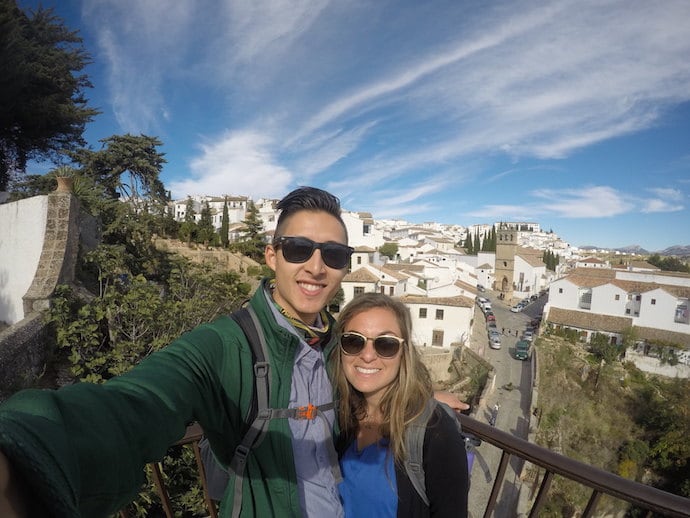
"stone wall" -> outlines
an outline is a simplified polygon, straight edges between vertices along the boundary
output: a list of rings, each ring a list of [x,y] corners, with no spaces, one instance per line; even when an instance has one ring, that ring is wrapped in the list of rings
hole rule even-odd
[[[418,347],[423,361],[430,373],[431,377],[434,382],[438,382],[447,381],[451,376],[449,369],[453,354],[452,351],[439,348],[438,351],[432,349],[428,347]]]
[[[54,344],[54,338],[44,320],[44,312],[35,312],[16,324],[0,332],[0,402],[16,391],[33,385],[35,380],[44,372],[45,366],[52,352],[47,344]]]
[[[4,397],[16,390],[32,384],[42,373],[51,354],[54,340],[44,318],[50,304],[50,299],[57,285],[74,281],[75,267],[78,253],[80,230],[79,223],[80,213],[78,200],[71,193],[55,192],[47,196],[47,207],[40,256],[30,286],[22,297],[23,318],[0,332],[0,397]],[[18,251],[23,248],[20,229],[26,228],[27,221],[14,220],[12,229],[0,229],[0,238],[9,233],[14,233]],[[18,210],[13,204],[20,204],[23,200],[3,207],[4,210]],[[11,278],[13,274],[11,266],[22,261],[9,261],[10,267],[7,273]],[[13,293],[1,288],[3,297],[11,297]],[[25,232],[25,239],[37,239],[29,232]],[[35,217],[35,213],[30,213],[30,217]]]

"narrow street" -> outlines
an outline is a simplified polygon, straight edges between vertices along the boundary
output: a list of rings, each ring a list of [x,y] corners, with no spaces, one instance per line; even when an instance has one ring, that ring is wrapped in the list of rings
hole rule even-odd
[[[472,409],[473,417],[484,422],[490,422],[493,406],[498,403],[499,407],[495,427],[522,438],[527,438],[531,397],[530,363],[514,359],[515,345],[533,316],[541,312],[542,300],[537,301],[525,308],[524,312],[514,313],[510,311],[510,306],[497,299],[495,292],[487,292],[481,294],[490,300],[502,340],[501,349],[491,349],[488,345],[488,340],[484,316],[481,310],[477,308],[471,345],[472,349],[492,364],[496,374],[494,389],[490,391],[484,404],[478,409]],[[491,491],[494,478],[501,456],[501,450],[483,442],[478,448],[471,475],[471,483],[469,499],[470,516],[476,518],[482,516]],[[508,518],[517,516],[518,493],[520,482],[518,478],[521,460],[509,464],[503,486],[497,502],[495,517]]]

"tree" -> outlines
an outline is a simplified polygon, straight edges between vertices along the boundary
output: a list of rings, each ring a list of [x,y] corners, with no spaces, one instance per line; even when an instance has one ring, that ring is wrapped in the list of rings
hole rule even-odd
[[[618,360],[625,348],[622,344],[615,344],[611,343],[610,339],[607,335],[600,333],[594,333],[590,340],[591,351],[598,359],[603,360],[610,364]]]
[[[203,203],[199,222],[197,226],[197,235],[196,237],[197,241],[202,243],[207,246],[213,238],[215,233],[215,229],[213,225],[211,211],[207,201]]]
[[[663,271],[669,271],[690,273],[690,265],[675,257],[662,257],[657,254],[654,254],[646,260],[651,264],[658,267]]]
[[[166,161],[163,154],[156,149],[163,144],[158,138],[144,135],[135,136],[130,134],[112,136],[101,140],[102,150],[94,151],[82,148],[70,154],[74,160],[82,164],[83,174],[93,177],[105,190],[107,195],[114,199],[125,197],[137,205],[149,200],[161,203],[169,201],[168,193],[159,178],[163,165]]]
[[[481,250],[481,243],[479,233],[478,231],[474,236],[473,249],[475,255],[479,253]]]
[[[379,249],[380,254],[387,257],[392,260],[396,258],[399,248],[398,244],[393,242],[387,242],[382,245]]]
[[[85,144],[82,136],[85,124],[100,112],[88,107],[83,90],[92,86],[85,74],[78,74],[90,60],[82,45],[82,40],[75,32],[69,31],[50,9],[39,8],[28,15],[21,11],[14,0],[0,0],[0,110],[0,191],[6,190],[12,176],[25,174],[27,160],[55,159],[59,154]]]
[[[464,246],[466,253],[471,255],[474,253],[473,244],[472,234],[469,232],[467,232],[466,238]]]
[[[220,240],[222,248],[227,248],[229,243],[229,214],[228,209],[227,196],[224,202],[220,232]]]
[[[196,235],[197,229],[197,225],[195,221],[195,216],[194,203],[191,197],[187,198],[184,220],[180,226],[178,233],[180,240],[186,241],[189,246]]]
[[[233,248],[237,251],[251,258],[260,263],[264,263],[265,235],[262,218],[261,219],[254,203],[250,201],[248,205],[246,216],[243,222],[244,225],[243,236],[239,242],[235,243]]]

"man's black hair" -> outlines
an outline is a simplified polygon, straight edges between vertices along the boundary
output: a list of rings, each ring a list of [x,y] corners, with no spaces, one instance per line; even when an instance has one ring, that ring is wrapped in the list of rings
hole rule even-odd
[[[289,193],[278,202],[277,207],[280,211],[275,232],[275,239],[281,237],[284,228],[288,219],[296,213],[304,210],[311,211],[322,211],[332,215],[339,221],[345,231],[346,238],[347,240],[347,229],[341,216],[341,208],[339,199],[330,193],[316,187],[302,186]]]

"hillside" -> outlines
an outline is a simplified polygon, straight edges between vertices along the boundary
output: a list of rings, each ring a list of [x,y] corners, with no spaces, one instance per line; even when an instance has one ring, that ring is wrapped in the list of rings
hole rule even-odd
[[[582,344],[572,344],[561,338],[550,336],[538,340],[539,387],[538,406],[539,424],[537,439],[539,444],[557,452],[611,472],[676,493],[680,491],[673,481],[687,477],[690,449],[682,442],[666,443],[677,434],[682,438],[690,425],[690,418],[680,410],[690,407],[690,381],[648,377],[631,365],[618,363],[599,365],[585,350]],[[542,516],[563,516],[567,509],[583,509],[588,496],[582,487],[568,481],[558,480],[553,491],[555,496],[551,511]],[[612,511],[620,510],[621,502],[611,500],[606,503]],[[659,468],[669,462],[675,466],[673,473]]]

